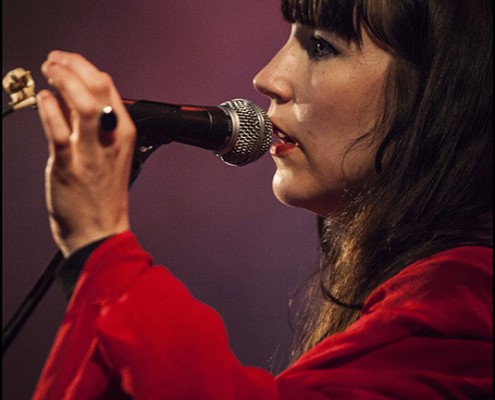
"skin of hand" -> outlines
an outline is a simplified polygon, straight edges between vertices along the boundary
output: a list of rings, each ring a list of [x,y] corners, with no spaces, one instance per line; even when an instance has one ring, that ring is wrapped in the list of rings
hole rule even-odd
[[[79,54],[57,51],[51,51],[42,67],[42,71],[51,86],[58,92],[57,96],[47,90],[40,91],[37,97],[37,102],[40,118],[48,141],[49,155],[45,173],[46,199],[51,231],[54,239],[64,256],[67,257],[77,250],[94,241],[129,229],[128,200],[128,189],[132,159],[136,137],[136,129],[122,102],[110,76],[99,70]],[[112,132],[103,131],[99,125],[99,118],[102,108],[111,105],[118,118],[116,129]]]

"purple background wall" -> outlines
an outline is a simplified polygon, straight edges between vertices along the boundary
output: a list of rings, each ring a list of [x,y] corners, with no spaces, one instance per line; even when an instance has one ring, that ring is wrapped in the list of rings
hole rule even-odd
[[[269,155],[253,164],[240,168],[226,166],[207,151],[179,144],[161,147],[148,161],[130,193],[132,227],[143,247],[153,255],[156,262],[166,264],[190,289],[195,296],[216,308],[224,319],[234,352],[243,363],[279,371],[284,362],[291,334],[287,312],[289,299],[315,262],[316,242],[314,217],[305,211],[283,207],[271,194],[271,178],[275,169]],[[3,0],[3,75],[17,66],[31,70],[38,89],[48,87],[38,69],[49,51],[56,48],[82,53],[113,77],[122,95],[129,98],[155,100],[174,103],[215,105],[236,97],[249,98],[266,109],[268,101],[253,90],[251,79],[285,41],[289,28],[281,19],[278,0],[182,0],[112,1],[53,0],[49,1]],[[43,173],[47,155],[45,139],[35,110],[23,110],[3,120],[2,154],[3,242],[2,292],[4,326],[56,251],[49,232],[44,202]],[[65,301],[58,287],[53,286],[3,358],[3,399],[29,399],[62,317]],[[9,102],[8,96],[4,93],[3,106]]]

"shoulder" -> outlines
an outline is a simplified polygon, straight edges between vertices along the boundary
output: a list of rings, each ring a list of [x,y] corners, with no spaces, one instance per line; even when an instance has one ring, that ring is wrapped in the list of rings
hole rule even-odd
[[[472,246],[464,246],[450,249],[419,260],[410,265],[380,286],[367,300],[372,300],[378,294],[384,295],[402,291],[401,297],[406,296],[411,292],[418,296],[417,290],[432,290],[450,293],[457,290],[474,290],[491,287],[491,279],[493,275],[493,249],[484,247]]]
[[[407,267],[398,274],[379,286],[368,298],[363,309],[363,316],[383,312],[407,315],[425,327],[430,327],[447,332],[462,331],[467,334],[470,326],[478,330],[483,330],[487,335],[492,326],[493,274],[493,249],[475,246],[463,246],[441,252],[417,261]]]
[[[405,275],[413,275],[418,272],[427,270],[432,272],[441,273],[451,271],[477,273],[492,275],[493,257],[493,248],[477,246],[460,246],[440,252],[419,260],[403,270],[398,276]]]
[[[456,398],[484,398],[493,391],[492,332],[492,250],[479,247],[459,247],[418,260],[378,287],[367,299],[360,318],[345,331],[329,336],[305,354],[282,375],[282,379],[304,379],[307,384],[331,397],[354,398],[424,398],[433,399]]]

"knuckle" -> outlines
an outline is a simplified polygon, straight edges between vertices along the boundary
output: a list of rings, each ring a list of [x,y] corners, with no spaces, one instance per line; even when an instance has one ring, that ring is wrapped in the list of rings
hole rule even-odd
[[[81,55],[82,54],[69,52],[64,52],[63,54],[63,58],[65,59],[67,63],[72,63],[79,62],[85,58]]]
[[[81,54],[77,53],[73,53],[56,51],[53,57],[56,60],[61,64],[66,66],[67,67],[71,68],[78,63],[85,59],[84,58]]]
[[[132,124],[119,132],[119,136],[122,141],[124,141],[132,146],[134,146],[135,143],[137,139],[137,130],[134,124]]]
[[[110,92],[110,89],[113,84],[112,78],[108,73],[102,72],[97,72],[88,83],[88,87],[92,92],[100,94],[106,94]]]
[[[78,113],[82,119],[92,119],[96,117],[100,114],[101,108],[97,104],[92,102],[93,103],[88,103],[80,106]]]

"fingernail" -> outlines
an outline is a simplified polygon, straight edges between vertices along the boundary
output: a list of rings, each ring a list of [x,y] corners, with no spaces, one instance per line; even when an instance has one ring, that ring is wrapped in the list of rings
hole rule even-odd
[[[51,70],[57,63],[53,61],[45,61],[42,66],[42,71],[45,75],[49,75],[51,71]]]
[[[59,58],[60,54],[60,51],[56,50],[53,50],[48,54],[47,59],[47,60],[52,61],[54,61]]]
[[[44,101],[49,95],[50,94],[45,91],[41,91],[37,93],[36,97],[39,102],[39,100]]]
[[[39,108],[44,109],[44,107],[52,101],[52,95],[49,91],[45,90],[44,91],[40,91],[36,96],[37,104]]]
[[[65,52],[59,50],[55,50],[50,52],[47,58],[48,61],[56,62],[60,64],[65,65],[68,63],[68,60]]]

